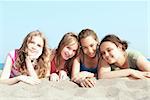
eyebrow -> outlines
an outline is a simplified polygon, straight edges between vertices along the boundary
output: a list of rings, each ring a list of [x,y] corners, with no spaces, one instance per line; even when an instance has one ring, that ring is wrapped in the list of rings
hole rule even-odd
[[[87,47],[93,45],[95,45],[95,43],[92,43],[87,46],[80,46],[83,47]]]

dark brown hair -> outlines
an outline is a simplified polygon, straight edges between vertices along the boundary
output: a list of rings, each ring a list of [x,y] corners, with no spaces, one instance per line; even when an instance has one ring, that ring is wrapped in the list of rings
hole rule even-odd
[[[124,51],[128,48],[128,44],[127,41],[122,40],[117,36],[113,34],[108,34],[110,35],[106,35],[102,40],[100,43],[100,45],[104,42],[108,41],[113,43],[118,47],[121,43],[122,47],[122,51],[123,49]]]

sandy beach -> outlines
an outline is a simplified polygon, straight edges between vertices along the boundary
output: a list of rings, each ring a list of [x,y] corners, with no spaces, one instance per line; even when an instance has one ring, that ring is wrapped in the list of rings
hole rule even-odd
[[[47,79],[43,79],[41,83],[37,85],[32,85],[26,84],[22,82],[18,83],[14,85],[8,85],[0,84],[0,100],[150,100],[150,79],[144,80],[137,80],[123,79],[120,78],[116,79],[107,79],[97,80],[96,82],[96,86],[92,88],[82,88],[70,81],[66,81],[54,82],[48,81]]]

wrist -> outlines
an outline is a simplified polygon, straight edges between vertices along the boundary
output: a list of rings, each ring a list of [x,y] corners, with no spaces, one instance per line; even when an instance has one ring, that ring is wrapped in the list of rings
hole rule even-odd
[[[90,72],[90,76],[93,77],[94,77],[95,74]]]
[[[133,71],[135,70],[131,69],[127,69],[128,71],[129,76],[133,74],[134,72]]]
[[[16,80],[19,81],[22,79],[22,75],[18,76],[17,75]]]

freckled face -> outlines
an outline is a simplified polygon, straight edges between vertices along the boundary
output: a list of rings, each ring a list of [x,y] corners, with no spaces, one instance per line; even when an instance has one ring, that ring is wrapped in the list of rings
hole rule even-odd
[[[107,63],[112,64],[118,61],[119,58],[121,54],[120,50],[121,49],[114,44],[114,43],[107,41],[105,42],[103,42],[100,47],[100,51],[103,58]]]
[[[98,42],[91,36],[88,36],[88,37],[81,39],[80,43],[81,41],[81,46],[84,53],[85,54],[90,57],[93,58],[91,57],[95,57],[96,53],[97,46]]]
[[[28,49],[28,56],[32,59],[36,59],[42,54],[44,42],[42,38],[39,36],[33,36],[31,40],[32,41],[29,41],[28,45],[27,43]]]
[[[66,60],[68,60],[68,59],[73,57],[76,53],[78,48],[78,44],[76,42],[75,44],[66,46],[62,49],[61,54],[62,58]]]

